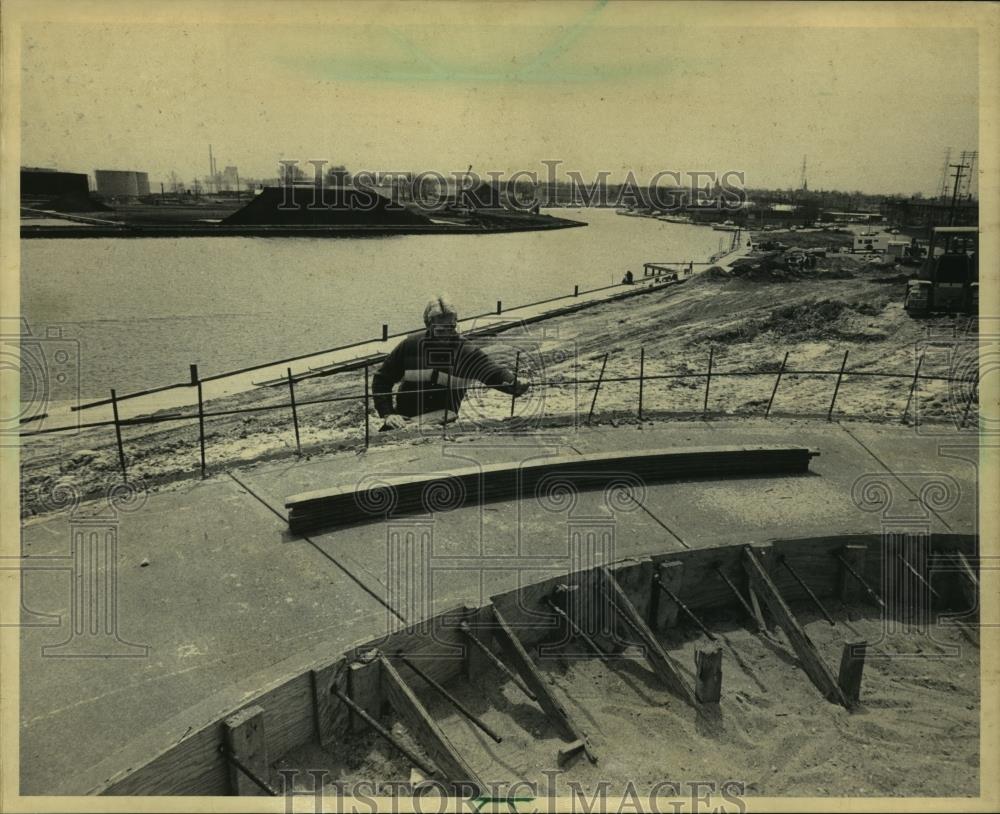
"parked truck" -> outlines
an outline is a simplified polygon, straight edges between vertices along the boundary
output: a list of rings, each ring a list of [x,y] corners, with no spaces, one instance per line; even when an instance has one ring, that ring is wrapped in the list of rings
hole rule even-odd
[[[927,315],[933,312],[953,312],[978,313],[978,227],[935,227],[929,249],[918,278],[909,280],[904,307],[911,316]]]

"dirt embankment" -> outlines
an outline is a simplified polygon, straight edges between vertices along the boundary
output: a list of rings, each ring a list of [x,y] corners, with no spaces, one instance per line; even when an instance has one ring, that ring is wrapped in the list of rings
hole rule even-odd
[[[477,342],[486,352],[512,366],[519,350],[519,378],[535,383],[529,395],[517,400],[515,426],[525,430],[542,423],[565,424],[586,420],[593,402],[595,423],[637,421],[638,382],[613,380],[638,376],[643,352],[645,420],[702,418],[710,355],[713,375],[709,389],[708,415],[763,415],[787,352],[785,371],[773,399],[771,414],[826,415],[844,357],[847,371],[899,373],[899,378],[846,375],[837,389],[836,414],[885,421],[901,421],[919,354],[926,351],[921,375],[942,376],[975,370],[975,342],[955,343],[956,336],[975,339],[976,323],[963,315],[913,320],[902,309],[906,281],[913,270],[839,253],[817,257],[814,267],[791,263],[783,253],[768,252],[737,263],[731,272],[706,272],[679,285],[617,302],[607,303]],[[22,505],[26,515],[43,512],[55,484],[71,485],[84,495],[96,495],[121,478],[113,428],[87,429],[71,437],[45,436],[25,442],[22,454]],[[296,389],[302,453],[309,455],[364,446],[363,375],[358,371],[301,382]],[[288,407],[206,420],[206,457],[210,471],[295,455],[295,440]],[[153,487],[199,476],[200,456],[197,420],[123,429],[129,476]],[[968,387],[922,380],[907,414],[925,420],[956,420],[971,394]],[[461,424],[464,429],[494,430],[510,428],[510,397],[484,388],[471,389],[462,408]],[[211,403],[211,411],[287,404],[285,388],[261,388]],[[378,417],[371,415],[372,443],[412,443],[417,436],[412,430],[380,435]],[[767,233],[766,238],[788,244],[802,237],[801,233]],[[307,405],[311,400],[355,395],[359,399]],[[604,380],[594,402],[594,384],[604,364]]]

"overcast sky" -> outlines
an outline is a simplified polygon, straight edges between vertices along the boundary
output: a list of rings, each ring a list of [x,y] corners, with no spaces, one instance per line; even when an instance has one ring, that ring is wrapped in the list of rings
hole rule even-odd
[[[276,175],[278,158],[323,159],[355,169],[416,170],[542,170],[542,159],[555,159],[589,176],[603,169],[620,178],[630,168],[641,180],[660,170],[745,170],[747,186],[798,187],[803,155],[807,154],[809,187],[935,193],[945,151],[977,148],[977,34],[968,28],[783,28],[739,24],[738,15],[680,13],[670,4],[652,7],[565,3],[529,8],[450,12],[450,20],[431,24],[427,15],[373,4],[350,12],[326,3],[299,15],[290,3],[282,18],[256,23],[253,3],[230,22],[26,23],[22,39],[22,163],[90,173],[96,168],[145,170],[156,184],[174,170],[185,180],[207,174],[210,142],[219,167],[235,163],[243,177]]]

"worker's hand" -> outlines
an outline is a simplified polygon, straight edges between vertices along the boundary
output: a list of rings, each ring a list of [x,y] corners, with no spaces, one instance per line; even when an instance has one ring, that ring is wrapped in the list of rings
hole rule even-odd
[[[380,431],[388,431],[401,429],[407,425],[407,418],[397,414],[391,414],[386,416]]]

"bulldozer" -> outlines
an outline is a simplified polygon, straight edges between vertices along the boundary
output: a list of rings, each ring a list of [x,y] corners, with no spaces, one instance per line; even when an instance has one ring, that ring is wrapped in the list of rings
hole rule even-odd
[[[978,313],[978,227],[934,227],[925,262],[918,277],[908,281],[904,308],[913,318],[937,312],[970,313]]]

